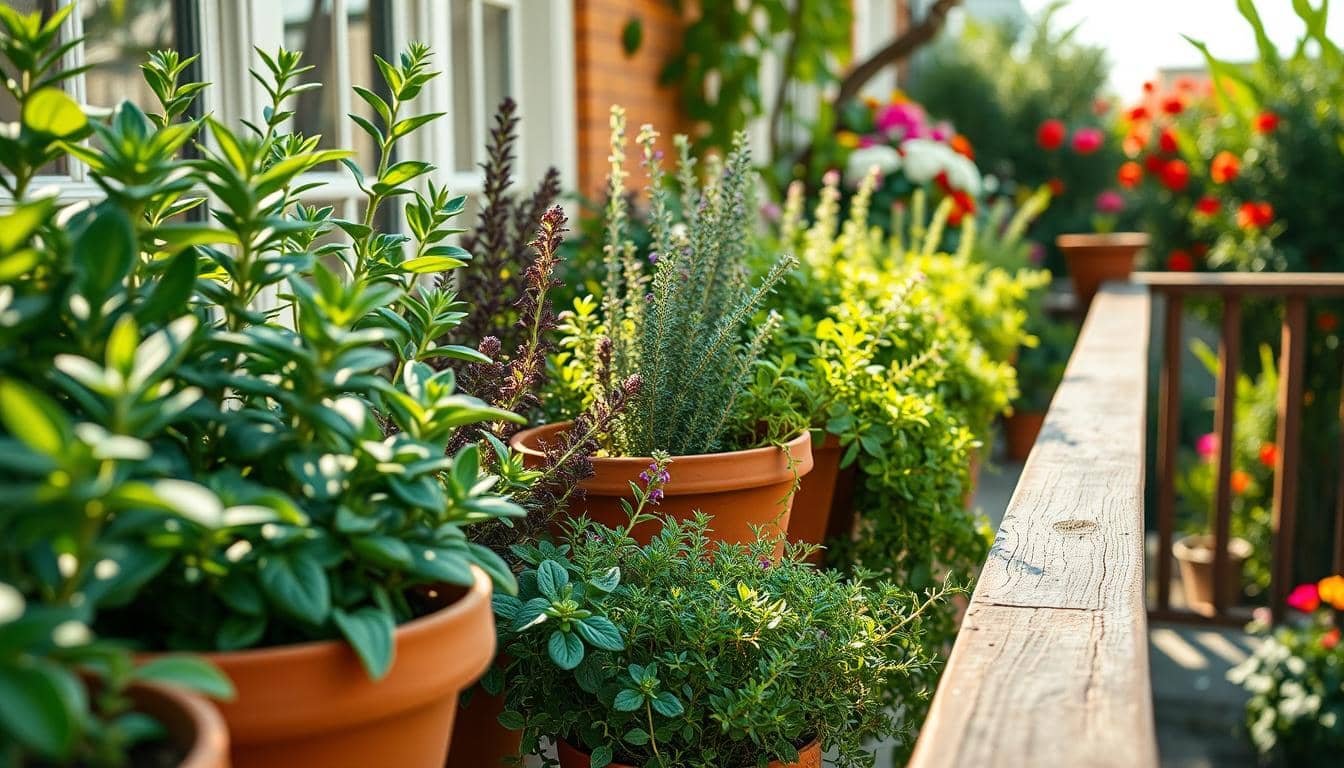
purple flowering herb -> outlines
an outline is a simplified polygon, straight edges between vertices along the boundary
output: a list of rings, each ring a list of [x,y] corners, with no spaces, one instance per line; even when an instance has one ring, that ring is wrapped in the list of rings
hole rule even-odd
[[[759,562],[760,567],[764,570],[770,568],[772,564],[771,559],[767,558],[761,558]]]
[[[648,255],[648,260],[650,264],[657,264],[660,258],[660,254],[656,251],[651,251]]]
[[[664,498],[664,491],[660,488],[655,488],[650,492],[648,497],[650,501],[656,503],[660,501]]]

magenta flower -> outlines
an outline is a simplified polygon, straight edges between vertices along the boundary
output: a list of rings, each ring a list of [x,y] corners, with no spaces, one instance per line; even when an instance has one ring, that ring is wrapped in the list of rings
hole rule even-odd
[[[1286,601],[1288,605],[1296,610],[1306,613],[1311,613],[1319,607],[1321,602],[1317,585],[1313,583],[1306,583],[1298,586],[1291,592]]]
[[[885,105],[878,110],[875,121],[878,128],[881,132],[899,139],[928,137],[929,131],[927,117],[922,107],[912,102]]]
[[[875,134],[866,134],[859,137],[858,144],[858,148],[866,148],[876,146],[883,143],[883,137]]]
[[[1104,134],[1098,128],[1083,128],[1076,131],[1073,136],[1071,145],[1074,152],[1081,155],[1091,154],[1100,149],[1104,142]]]
[[[941,121],[934,125],[930,133],[930,138],[936,141],[943,142],[949,142],[955,134],[955,130],[951,123],[946,121]]]
[[[1098,194],[1095,203],[1096,210],[1102,214],[1113,214],[1121,212],[1124,209],[1125,203],[1123,196],[1118,192],[1114,190],[1105,190]]]
[[[1207,433],[1199,438],[1196,444],[1196,450],[1198,455],[1205,460],[1211,460],[1218,449],[1218,439],[1216,434],[1212,433]]]

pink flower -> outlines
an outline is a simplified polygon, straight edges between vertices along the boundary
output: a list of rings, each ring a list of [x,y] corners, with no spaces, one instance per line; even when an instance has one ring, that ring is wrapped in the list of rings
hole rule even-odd
[[[1099,150],[1104,142],[1104,135],[1098,128],[1083,128],[1078,130],[1073,134],[1071,146],[1074,152],[1081,155],[1091,154]]]
[[[1298,586],[1291,592],[1286,601],[1289,606],[1304,613],[1310,613],[1316,610],[1320,605],[1320,597],[1316,583],[1306,583]]]
[[[1206,433],[1198,439],[1196,446],[1197,453],[1203,460],[1211,460],[1218,448],[1218,439],[1216,434],[1212,433]]]
[[[950,141],[955,134],[955,130],[951,123],[946,121],[941,121],[933,126],[930,137],[935,141],[944,142]]]
[[[885,105],[878,110],[875,120],[878,130],[898,139],[927,137],[929,131],[926,114],[921,106],[912,102]]]
[[[1103,190],[1097,197],[1095,203],[1096,210],[1100,213],[1105,214],[1113,214],[1121,212],[1124,208],[1125,202],[1123,196],[1119,193],[1113,190]]]

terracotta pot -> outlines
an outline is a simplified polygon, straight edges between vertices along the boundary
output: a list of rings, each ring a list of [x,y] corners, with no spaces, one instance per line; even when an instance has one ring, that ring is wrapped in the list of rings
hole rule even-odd
[[[1014,462],[1025,462],[1038,438],[1046,413],[1037,411],[1016,411],[1003,419],[1007,458]]]
[[[506,765],[505,758],[518,756],[521,751],[522,731],[509,729],[500,724],[498,718],[505,708],[506,700],[504,693],[490,695],[478,685],[474,689],[467,704],[459,708],[446,764],[447,768],[499,768]]]
[[[224,721],[216,707],[203,698],[171,687],[138,682],[125,692],[132,702],[134,711],[150,716],[167,730],[169,740],[184,754],[178,768],[230,768],[229,747],[229,735]]]
[[[822,768],[822,754],[819,742],[814,741],[799,750],[799,760],[788,764],[773,761],[768,764],[768,768]],[[561,768],[590,768],[590,756],[560,740],[557,750]],[[632,766],[613,762],[609,764],[608,768],[636,768]]]
[[[830,534],[837,485],[841,475],[840,462],[843,451],[838,439],[834,435],[825,434],[821,442],[812,445],[813,469],[802,481],[794,498],[788,526],[789,541],[823,545]],[[818,551],[809,559],[818,565],[824,558],[824,551]]]
[[[665,496],[656,511],[677,519],[689,519],[696,510],[713,516],[711,539],[727,542],[748,542],[757,539],[751,526],[762,526],[767,535],[788,530],[795,477],[805,477],[813,468],[810,433],[806,431],[787,444],[788,454],[773,446],[740,451],[673,457],[670,482],[664,488]],[[592,460],[594,475],[580,484],[586,498],[571,511],[575,516],[584,511],[592,520],[612,527],[625,524],[628,518],[619,502],[630,497],[630,486],[653,461],[649,457],[596,457]],[[528,429],[515,435],[510,444],[523,454],[525,464],[533,469],[544,464],[543,443],[553,443],[570,424],[566,422]],[[631,537],[646,544],[662,527],[655,521],[636,528]],[[790,455],[796,464],[790,468]]]
[[[1080,311],[1085,311],[1102,283],[1113,280],[1126,281],[1132,273],[1137,253],[1148,245],[1149,239],[1145,233],[1124,232],[1119,233],[1065,234],[1057,237],[1056,242],[1064,255]]]
[[[321,766],[325,768],[367,768],[371,766],[396,766],[400,768],[439,768],[444,765],[460,693],[483,675],[493,657],[495,645],[490,580],[481,570],[473,568],[476,583],[469,589],[444,589],[444,608],[400,626],[395,632],[396,658],[386,677],[373,682],[345,642],[329,641],[205,655],[233,680],[238,696],[219,707],[231,731],[233,764],[241,768],[294,768],[298,766]]]
[[[1212,614],[1214,610],[1214,541],[1212,535],[1195,535],[1182,538],[1173,543],[1173,553],[1178,561],[1182,584],[1187,603],[1195,611],[1206,614]],[[1253,546],[1244,539],[1233,537],[1228,544],[1227,568],[1219,588],[1225,607],[1237,604],[1241,592],[1244,562],[1252,555]]]

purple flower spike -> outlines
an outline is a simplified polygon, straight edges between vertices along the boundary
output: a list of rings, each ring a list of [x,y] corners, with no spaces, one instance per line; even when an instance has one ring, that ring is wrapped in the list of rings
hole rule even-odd
[[[660,488],[654,488],[649,495],[649,500],[655,503],[661,501],[664,497],[664,491]]]

